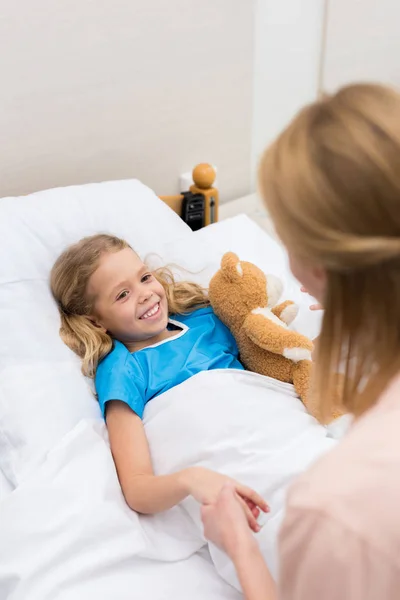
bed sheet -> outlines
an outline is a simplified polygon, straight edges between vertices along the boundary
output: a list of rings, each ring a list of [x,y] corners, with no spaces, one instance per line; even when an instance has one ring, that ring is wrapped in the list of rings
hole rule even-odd
[[[202,562],[188,563],[205,545],[198,503],[191,497],[172,509],[156,515],[142,516],[131,511],[124,502],[109,447],[106,429],[102,419],[82,420],[50,451],[41,466],[2,501],[0,513],[0,598],[39,600],[58,598],[72,600],[77,597],[106,598],[111,588],[122,591],[121,582],[147,591],[140,596],[153,600],[182,595],[174,573],[184,573],[186,564],[198,566],[198,573],[188,578],[184,575],[186,596],[195,599],[199,589],[203,597],[212,598],[216,588],[221,598],[233,598],[231,586],[240,589],[233,567],[225,554],[210,546],[213,566]],[[286,491],[295,477],[337,443],[329,437],[329,432],[309,415],[291,386],[253,373],[227,369],[200,373],[151,401],[145,408],[144,423],[156,474],[166,474],[197,465],[224,473],[258,490],[267,500],[271,509],[257,538],[265,559],[273,574],[277,574],[277,534],[283,517]],[[173,565],[170,581],[166,565],[157,572],[148,561]],[[165,585],[172,585],[170,595],[162,596]],[[145,565],[142,583],[141,565]]]
[[[179,600],[239,600],[239,593],[220,578],[209,558],[208,553],[201,549],[204,544],[198,535],[192,539],[190,533],[175,528],[174,510],[170,515],[163,514],[156,526],[160,529],[157,535],[153,525],[154,517],[140,517],[126,507],[121,493],[108,445],[104,422],[95,420],[82,422],[55,447],[35,474],[24,482],[3,500],[0,512],[0,598],[16,600],[98,600],[144,598],[151,600],[166,600],[172,598]]]

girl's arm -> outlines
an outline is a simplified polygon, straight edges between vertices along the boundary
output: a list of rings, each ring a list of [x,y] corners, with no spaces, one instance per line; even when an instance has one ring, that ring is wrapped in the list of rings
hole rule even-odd
[[[110,401],[107,406],[106,418],[111,448],[121,487],[126,501],[130,508],[141,513],[154,513],[169,509],[183,500],[188,494],[187,474],[182,472],[162,477],[155,477],[153,472],[148,443],[141,419],[130,409],[128,405],[120,401]]]
[[[207,504],[214,502],[223,486],[227,481],[231,482],[250,526],[255,531],[259,530],[256,519],[259,513],[258,507],[264,511],[268,510],[264,500],[253,490],[236,482],[221,474],[199,467],[193,467],[168,475],[158,476],[154,475],[149,448],[143,425],[141,419],[123,402],[115,400],[107,403],[106,419],[111,448],[119,479],[126,502],[132,509],[140,513],[150,514],[166,510],[179,503],[190,494],[200,503]]]

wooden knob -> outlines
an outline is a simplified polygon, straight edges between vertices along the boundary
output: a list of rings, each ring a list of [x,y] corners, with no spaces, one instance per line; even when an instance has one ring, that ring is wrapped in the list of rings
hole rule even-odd
[[[198,188],[202,189],[206,189],[211,188],[214,182],[216,177],[216,173],[214,169],[211,165],[206,163],[201,163],[203,164],[199,164],[193,169],[192,176],[194,183]]]

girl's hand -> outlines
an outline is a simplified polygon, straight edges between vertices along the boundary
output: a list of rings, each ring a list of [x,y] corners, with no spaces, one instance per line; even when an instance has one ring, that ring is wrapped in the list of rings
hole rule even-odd
[[[323,306],[319,303],[315,304],[314,304],[309,307],[311,311],[319,310],[323,310]],[[301,287],[301,291],[305,293],[309,293],[307,289],[303,286]]]
[[[255,544],[248,521],[240,503],[235,487],[232,483],[225,483],[215,502],[202,506],[202,520],[204,528],[204,534],[206,538],[228,554],[233,561],[238,552],[242,553],[251,550]]]
[[[242,519],[246,524],[247,529],[251,528],[254,532],[258,532],[260,528],[257,521],[260,511],[269,512],[269,507],[260,495],[250,488],[241,484],[226,476],[202,467],[192,467],[186,471],[188,493],[194,497],[201,504],[206,507],[216,505],[221,491],[225,484],[229,484],[236,503],[239,508]]]

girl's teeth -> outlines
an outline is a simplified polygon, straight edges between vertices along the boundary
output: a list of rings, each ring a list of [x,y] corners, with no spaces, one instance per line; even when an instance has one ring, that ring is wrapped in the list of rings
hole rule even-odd
[[[156,304],[155,307],[154,307],[150,310],[144,315],[143,315],[142,319],[145,319],[152,316],[157,313],[159,308],[159,304]]]

